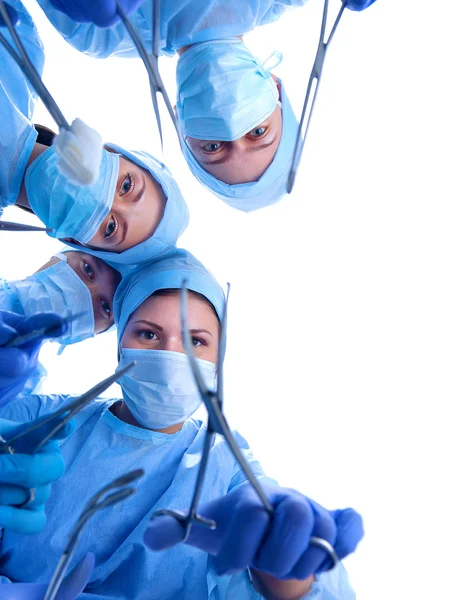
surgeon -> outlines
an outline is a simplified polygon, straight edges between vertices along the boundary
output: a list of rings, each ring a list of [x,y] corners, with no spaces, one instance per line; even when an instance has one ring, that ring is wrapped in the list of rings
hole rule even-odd
[[[218,197],[234,208],[247,212],[262,208],[278,201],[284,196],[298,129],[298,121],[292,108],[283,82],[270,72],[280,61],[280,52],[274,64],[260,62],[242,40],[241,36],[257,27],[278,20],[289,7],[302,6],[307,0],[243,0],[233,3],[223,0],[160,0],[159,51],[168,56],[178,53],[176,110],[182,137],[182,150],[190,169],[199,181]],[[121,56],[138,56],[123,23],[117,23],[108,29],[98,27],[92,23],[80,23],[76,21],[94,21],[84,10],[83,18],[75,16],[72,7],[88,3],[69,0],[38,0],[53,25],[73,47],[94,57]],[[153,0],[146,0],[130,17],[148,52],[152,52],[153,30]],[[346,8],[360,11],[372,4],[374,0],[348,0]],[[95,12],[100,12],[100,2]]]
[[[64,345],[76,343],[107,330],[114,324],[113,309],[113,297],[121,278],[120,274],[102,260],[81,251],[67,250],[55,255],[35,273],[22,280],[9,282],[0,279],[0,308],[29,316],[42,312],[54,312],[69,321],[74,314],[79,316],[68,324],[67,332],[57,340]]]
[[[76,249],[84,248],[86,252],[108,261],[115,268],[126,270],[129,266],[158,256],[174,246],[188,222],[188,210],[177,184],[170,172],[164,165],[147,153],[127,150],[111,144],[103,149],[100,176],[94,185],[80,187],[73,184],[57,170],[58,157],[52,145],[53,134],[50,130],[33,125],[32,119],[36,98],[36,94],[4,47],[0,43],[0,113],[3,119],[0,134],[0,215],[5,207],[14,204],[37,215],[46,225],[54,230],[50,235],[66,241]],[[19,0],[9,1],[20,17],[16,29],[38,71],[42,73],[44,58],[43,48],[38,34],[30,16]],[[6,28],[0,27],[2,34],[14,45]]]
[[[354,599],[344,568],[340,565],[332,571],[320,573],[319,563],[327,559],[324,551],[307,549],[312,530],[328,538],[342,558],[352,551],[362,536],[361,518],[352,510],[329,512],[296,491],[280,488],[267,478],[244,438],[234,431],[234,437],[255,474],[274,500],[276,514],[271,526],[260,514],[244,475],[221,436],[215,438],[209,457],[199,512],[207,511],[217,517],[219,541],[212,542],[195,536],[182,545],[173,533],[173,524],[149,519],[155,510],[169,508],[186,511],[192,497],[206,433],[206,425],[192,416],[201,403],[183,346],[180,322],[180,289],[185,278],[189,287],[188,318],[199,367],[209,387],[214,387],[220,325],[224,302],[223,290],[199,262],[185,250],[175,250],[161,259],[144,265],[122,281],[114,299],[118,334],[119,367],[135,360],[137,365],[120,381],[124,399],[99,400],[76,416],[76,431],[60,445],[67,469],[63,478],[55,483],[47,507],[48,527],[33,539],[5,532],[0,548],[2,581],[48,583],[71,530],[87,499],[116,474],[142,467],[146,470],[134,497],[97,515],[95,525],[84,534],[74,557],[75,563],[89,551],[95,555],[96,568],[82,598],[113,598],[118,600],[183,599],[235,600],[266,597],[281,600],[300,597],[338,600]],[[0,416],[16,421],[42,416],[71,398],[64,396],[31,396],[25,400],[16,400],[0,410]],[[237,534],[236,525],[245,521],[250,506],[256,507],[256,529],[250,536]],[[249,550],[257,551],[262,532],[268,536],[259,562]],[[287,525],[291,543],[281,552]],[[233,540],[226,540],[225,531],[233,531]],[[219,546],[223,552],[212,557]]]

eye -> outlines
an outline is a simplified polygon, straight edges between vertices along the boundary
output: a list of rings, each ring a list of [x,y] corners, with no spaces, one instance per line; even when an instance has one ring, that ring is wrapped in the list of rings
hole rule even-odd
[[[158,339],[158,337],[156,333],[151,330],[140,330],[136,332],[137,337],[144,340],[149,341],[153,341]]]
[[[194,347],[195,348],[199,347],[203,345],[204,347],[205,343],[205,342],[199,338],[195,337],[192,337],[192,344]]]
[[[127,174],[123,181],[121,186],[120,195],[125,195],[131,192],[134,188],[134,178],[129,174]]]
[[[251,135],[253,137],[261,137],[267,131],[267,127],[259,126],[255,128],[248,134]]]
[[[89,263],[84,260],[83,259],[83,263],[84,269],[90,280],[93,280],[94,276],[94,271]]]
[[[100,301],[102,309],[108,316],[109,318],[112,314],[112,311],[110,303],[106,300],[102,298]]]
[[[202,147],[203,151],[207,152],[208,153],[212,153],[216,152],[223,146],[223,142],[218,141],[214,141],[209,143]]]
[[[111,215],[108,220],[105,228],[104,237],[106,238],[110,238],[115,234],[118,225],[116,220],[114,216],[112,215]]]

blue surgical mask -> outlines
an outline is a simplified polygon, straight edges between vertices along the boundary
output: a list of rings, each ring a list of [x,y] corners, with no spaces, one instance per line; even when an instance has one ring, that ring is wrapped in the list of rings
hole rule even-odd
[[[56,230],[50,235],[59,239],[68,238],[73,238],[82,243],[87,243],[94,237],[102,222],[111,210],[118,179],[119,169],[119,155],[103,150],[100,174],[96,182],[89,186],[78,186],[71,183],[64,176],[60,174],[57,167],[58,157],[53,148],[48,148],[30,164],[25,175],[25,185],[29,203],[34,212],[45,225]]]
[[[56,340],[61,344],[66,345],[76,343],[94,335],[95,323],[91,293],[86,285],[69,265],[64,254],[58,254],[59,262],[47,268],[28,277],[22,281],[10,282],[10,287],[14,292],[25,315],[33,315],[39,312],[54,312],[62,317],[67,318],[78,313],[83,313],[74,321],[70,322],[67,333]]]
[[[157,430],[166,428],[185,421],[198,409],[202,401],[190,368],[188,357],[182,353],[168,351],[122,348],[118,370],[135,360],[137,364],[128,372],[119,379],[125,403],[136,420],[144,427]],[[209,361],[197,360],[198,365],[206,385],[210,390],[215,388],[215,365]]]
[[[265,69],[239,39],[215,40],[196,44],[189,48],[179,59],[177,65],[177,108],[180,127],[183,135],[199,139],[226,141],[233,141],[243,136],[265,120],[275,110],[279,97],[278,90],[269,70]]]

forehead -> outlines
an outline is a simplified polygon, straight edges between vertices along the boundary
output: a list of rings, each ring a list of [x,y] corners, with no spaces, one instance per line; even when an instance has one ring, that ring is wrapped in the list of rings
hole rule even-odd
[[[134,312],[131,316],[129,320],[148,319],[155,321],[155,319],[168,323],[171,322],[176,326],[181,326],[181,296],[180,292],[170,292],[170,293],[152,296],[146,299]],[[213,310],[207,301],[194,294],[188,293],[188,316],[190,320],[190,328],[197,327],[201,323],[210,327],[215,324],[218,330],[218,320]]]

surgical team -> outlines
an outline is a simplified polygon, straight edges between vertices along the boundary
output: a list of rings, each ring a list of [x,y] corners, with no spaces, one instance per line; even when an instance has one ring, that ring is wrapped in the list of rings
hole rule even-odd
[[[100,150],[96,181],[82,186],[69,173],[76,167],[62,164],[54,132],[33,121],[38,93],[11,52],[17,34],[40,78],[44,69],[44,47],[24,1],[0,2],[0,217],[12,204],[37,216],[62,246],[38,271],[19,281],[0,281],[0,599],[160,600],[294,599],[347,600],[356,598],[341,560],[354,551],[363,536],[362,518],[351,508],[329,510],[300,491],[278,486],[275,473],[266,475],[242,434],[229,430],[222,408],[223,362],[226,344],[227,296],[209,270],[176,242],[189,223],[189,191],[180,189],[169,169],[147,151],[155,141],[148,140],[138,152],[107,142]],[[168,56],[177,56],[175,115],[183,154],[192,173],[213,194],[235,209],[250,212],[278,202],[285,194],[299,124],[282,81],[271,72],[281,57],[261,63],[245,44],[244,34],[284,17],[306,0],[158,0],[97,0],[37,0],[52,24],[73,48],[97,58],[138,56],[119,11],[125,13],[148,51]],[[94,398],[73,410],[75,395],[40,395],[39,386],[46,373],[38,354],[45,340],[58,341],[62,348],[114,328],[117,332],[117,378],[123,398]],[[344,7],[360,12],[375,0],[350,0]],[[203,402],[208,409],[207,422],[193,416]],[[76,521],[86,508],[86,523]],[[111,494],[102,504],[98,498],[107,491]]]

